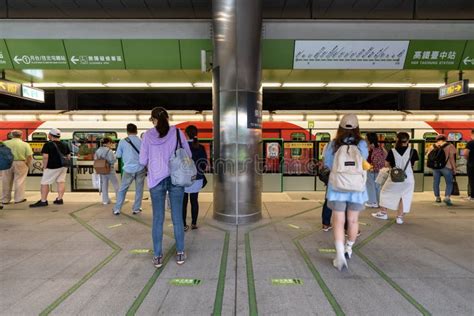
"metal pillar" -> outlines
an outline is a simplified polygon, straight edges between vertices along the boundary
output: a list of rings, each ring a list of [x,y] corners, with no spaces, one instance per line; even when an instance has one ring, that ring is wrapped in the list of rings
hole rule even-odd
[[[213,26],[214,46],[213,69],[214,157],[214,218],[221,221],[238,225],[258,221],[261,217],[261,203],[262,177],[260,171],[259,157],[261,157],[261,126],[262,116],[261,65],[260,56],[262,20],[262,0],[213,0]]]

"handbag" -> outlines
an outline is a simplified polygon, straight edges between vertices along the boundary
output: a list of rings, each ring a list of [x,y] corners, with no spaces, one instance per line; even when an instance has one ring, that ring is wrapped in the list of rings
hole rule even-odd
[[[66,168],[70,167],[70,159],[69,159],[60,151],[58,146],[57,145],[53,140],[52,142],[60,158],[61,166]]]
[[[319,169],[318,176],[319,180],[325,184],[327,187],[327,185],[329,181],[330,169],[324,166]]]
[[[176,127],[176,138],[177,136],[176,148],[169,161],[169,167],[171,179],[172,184],[176,186],[186,187],[191,186],[194,182],[196,178],[197,173],[197,169],[194,162],[191,157],[190,158],[182,145],[181,140],[179,133],[179,129]]]
[[[409,149],[411,150],[409,158],[403,170],[397,167],[392,168],[390,171],[390,175],[391,181],[395,183],[399,183],[404,182],[407,177],[406,172],[405,172],[408,166],[411,161],[413,150]]]
[[[202,188],[203,188],[207,185],[208,181],[205,175],[203,175],[203,181]]]
[[[99,159],[94,160],[94,162],[93,166],[96,173],[100,175],[101,174],[109,174],[111,170],[110,165],[107,160],[100,157],[98,157]],[[108,153],[110,150],[109,148],[108,151],[106,153],[105,157],[107,157]]]
[[[453,178],[453,187],[451,195],[454,196],[459,196],[460,194],[459,188],[455,175]]]
[[[100,191],[101,186],[100,179],[100,175],[94,172],[92,175],[92,187],[95,189],[99,189]]]

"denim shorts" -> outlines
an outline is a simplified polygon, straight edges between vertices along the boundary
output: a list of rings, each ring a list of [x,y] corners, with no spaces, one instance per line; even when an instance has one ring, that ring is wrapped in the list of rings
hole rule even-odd
[[[328,201],[328,207],[333,211],[340,212],[344,212],[348,210],[355,211],[363,211],[366,207],[362,204],[355,203],[344,201]]]

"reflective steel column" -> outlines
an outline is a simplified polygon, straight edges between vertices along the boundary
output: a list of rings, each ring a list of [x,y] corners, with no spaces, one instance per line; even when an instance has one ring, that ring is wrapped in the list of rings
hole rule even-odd
[[[214,46],[213,69],[214,157],[214,218],[228,223],[239,224],[255,222],[261,218],[261,200],[262,180],[259,161],[262,149],[261,138],[262,104],[260,51],[261,47],[262,12],[262,0],[213,0],[213,26]]]

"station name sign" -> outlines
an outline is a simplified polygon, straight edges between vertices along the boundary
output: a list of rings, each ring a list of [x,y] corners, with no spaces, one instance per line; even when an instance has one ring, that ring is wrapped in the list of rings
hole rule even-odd
[[[19,83],[6,80],[0,80],[0,94],[3,94],[12,96],[26,99],[38,102],[44,103],[45,97],[44,90],[39,89],[30,87]]]
[[[445,85],[439,88],[439,100],[443,100],[459,96],[464,95],[469,93],[469,81],[468,79],[464,79],[459,81],[448,84]]]

